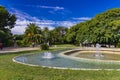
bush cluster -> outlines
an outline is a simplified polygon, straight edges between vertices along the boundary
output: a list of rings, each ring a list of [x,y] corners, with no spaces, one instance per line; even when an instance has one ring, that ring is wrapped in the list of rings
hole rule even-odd
[[[120,48],[120,43],[119,44],[118,42],[117,47]]]
[[[50,47],[46,44],[41,44],[40,48],[42,49],[40,50],[48,50],[49,48]]]

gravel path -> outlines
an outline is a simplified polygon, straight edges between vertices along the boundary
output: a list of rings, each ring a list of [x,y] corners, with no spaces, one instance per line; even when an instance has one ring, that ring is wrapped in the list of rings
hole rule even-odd
[[[24,47],[22,48],[2,48],[4,49],[0,50],[0,54],[3,53],[9,53],[14,52],[27,51],[33,50],[37,50],[41,49],[37,47],[31,48],[33,47]]]

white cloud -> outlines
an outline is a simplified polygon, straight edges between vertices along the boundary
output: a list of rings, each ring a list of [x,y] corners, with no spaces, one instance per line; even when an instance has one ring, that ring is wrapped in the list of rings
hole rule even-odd
[[[40,5],[26,5],[24,6],[31,7],[40,9],[44,9],[48,10],[48,13],[55,14],[60,14],[64,15],[66,13],[70,13],[72,12],[68,10],[61,6],[52,6]]]
[[[26,19],[22,20],[18,19],[16,22],[16,23],[15,27],[11,30],[13,32],[11,33],[18,34],[23,34],[26,28],[29,23],[34,23],[42,28],[41,29],[45,28],[43,27],[48,27],[50,30],[55,28],[53,27],[55,26],[51,26],[55,23],[52,21],[45,20],[35,21],[36,20],[30,21]]]
[[[26,13],[20,11],[13,8],[11,8],[13,9],[9,10],[17,16],[17,19],[15,27],[12,29],[11,28],[12,33],[17,34],[23,34],[25,30],[25,29],[29,23],[34,23],[39,26],[43,29],[45,27],[49,27],[49,29],[51,29],[55,28],[50,25],[54,24],[54,22],[50,20],[41,20],[35,17],[33,17]]]
[[[64,7],[56,6],[51,6],[39,5],[27,5],[25,6],[32,7],[41,8],[48,9],[52,9],[56,11],[60,10],[64,10],[65,8]]]
[[[25,28],[27,27],[21,25],[20,26],[16,26],[11,30],[13,34],[23,34],[25,32]]]
[[[12,13],[16,14],[16,15],[18,19],[17,19],[15,27],[12,29],[11,30],[13,34],[23,34],[26,28],[29,23],[34,23],[39,26],[40,26],[42,30],[44,27],[48,27],[50,30],[55,28],[57,26],[69,27],[74,25],[80,22],[76,21],[60,21],[46,20],[41,20],[36,17],[33,17],[26,13],[20,11],[13,8],[11,11],[12,11]]]
[[[28,14],[24,12],[22,12],[14,8],[11,8],[10,11],[16,15],[19,20],[25,20],[34,21],[32,20],[37,21],[39,21],[39,19],[35,17],[33,17]]]
[[[56,21],[56,25],[66,27],[70,27],[78,23],[75,21]]]
[[[52,9],[56,11],[60,10],[64,10],[64,7],[55,6],[57,7],[49,6],[36,6],[38,7],[48,9]]]
[[[87,17],[82,17],[78,18],[74,18],[72,19],[77,20],[84,21],[91,20],[93,18]]]

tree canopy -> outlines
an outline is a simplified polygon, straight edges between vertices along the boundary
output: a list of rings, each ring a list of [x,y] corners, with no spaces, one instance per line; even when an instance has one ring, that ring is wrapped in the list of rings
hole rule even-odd
[[[10,11],[9,13],[7,9],[6,11],[6,8],[2,6],[0,6],[0,42],[3,42],[4,45],[9,45],[12,41],[11,29],[14,27],[16,19],[16,16],[15,15],[10,13]]]
[[[1,30],[5,31],[9,29],[9,30],[14,27],[16,19],[16,16],[14,14],[10,14],[5,8],[6,7],[0,6],[0,30]]]
[[[69,31],[72,31],[68,33],[68,37],[67,35],[69,42],[71,39],[72,43],[74,39],[74,43],[76,41],[80,43],[83,43],[87,41],[89,43],[94,43],[109,44],[114,44],[116,47],[116,44],[120,42],[120,9],[118,8],[114,8],[116,9],[112,9],[105,12],[97,15],[92,19],[88,21],[78,24],[72,27],[71,27]]]
[[[25,42],[28,44],[34,43],[37,44],[42,42],[42,36],[43,38],[41,28],[36,25],[37,24],[31,23],[29,25],[28,23],[25,33]]]

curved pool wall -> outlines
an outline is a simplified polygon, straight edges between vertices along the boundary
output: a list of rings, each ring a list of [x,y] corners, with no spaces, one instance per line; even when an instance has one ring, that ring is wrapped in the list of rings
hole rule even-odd
[[[19,63],[32,66],[39,66],[51,68],[62,69],[66,69],[81,70],[103,70],[101,69],[110,70],[116,69],[119,70],[120,68],[120,63],[119,61],[115,62],[111,61],[107,62],[94,60],[84,59],[79,58],[79,59],[72,57],[71,57],[64,55],[64,53],[76,50],[84,50],[82,49],[73,49],[75,50],[61,51],[56,51],[50,52],[56,57],[52,59],[44,59],[42,58],[43,54],[44,53],[36,53],[18,56],[14,58],[13,57],[13,61]]]
[[[120,64],[120,60],[108,60],[106,59],[106,60],[102,59],[99,58],[97,59],[97,57],[94,55],[97,52],[95,50],[80,50],[81,49],[69,50],[69,51],[65,51],[65,52],[63,52],[58,55],[61,55],[62,57],[69,58],[69,59],[74,59],[75,60],[87,61],[87,62],[96,62],[96,63],[99,62],[99,63],[106,63],[107,64],[107,63],[117,63],[117,64]],[[93,59],[91,58],[91,59],[86,57],[86,58],[82,58],[82,57],[76,57],[76,55],[74,55],[76,51],[77,54],[80,54],[80,53],[85,53],[85,54],[88,53],[92,55],[92,57],[96,57],[95,59]],[[120,55],[120,52],[117,51],[111,51],[111,50],[108,50],[109,51],[101,50],[101,53],[103,53],[103,56],[104,54],[108,55],[108,54],[114,54],[115,55],[119,54]],[[73,54],[73,55],[69,55],[69,54]],[[104,56],[105,58],[106,56]],[[79,53],[78,52],[79,52]],[[92,53],[92,54],[91,53]]]

